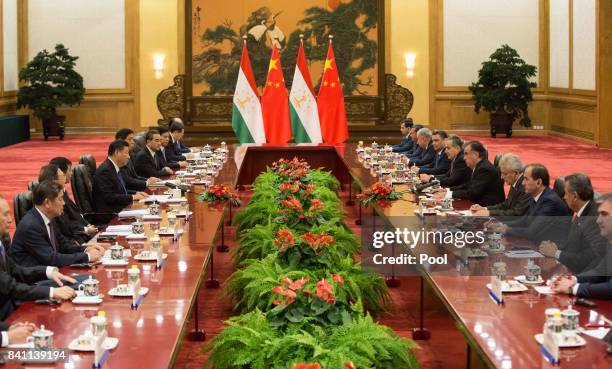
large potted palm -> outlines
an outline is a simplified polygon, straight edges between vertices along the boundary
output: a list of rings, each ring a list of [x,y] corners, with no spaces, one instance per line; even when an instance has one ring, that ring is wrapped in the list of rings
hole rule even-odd
[[[65,116],[57,115],[57,109],[62,106],[70,106],[79,105],[83,98],[85,92],[82,76],[74,68],[78,57],[70,55],[68,49],[61,44],[56,44],[54,52],[50,53],[46,49],[40,52],[19,72],[19,78],[23,83],[18,91],[17,108],[25,107],[32,109],[33,115],[41,120],[43,124],[43,134],[46,140],[51,136],[58,136],[63,140]]]
[[[503,45],[490,56],[489,60],[482,63],[482,67],[478,74],[478,81],[472,84],[469,88],[472,93],[475,104],[475,110],[478,114],[482,109],[490,113],[491,136],[495,138],[497,133],[505,133],[507,137],[512,137],[512,123],[518,119],[520,124],[526,127],[531,126],[531,120],[528,113],[528,105],[533,99],[531,88],[538,86],[529,80],[536,75],[537,68],[526,63],[519,55],[516,50],[507,45]]]

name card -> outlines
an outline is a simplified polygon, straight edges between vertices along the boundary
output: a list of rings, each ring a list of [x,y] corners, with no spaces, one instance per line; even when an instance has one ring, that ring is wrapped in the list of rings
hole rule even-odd
[[[140,298],[141,296],[140,294],[141,284],[139,280],[138,282],[133,284],[132,287],[132,308],[137,308],[140,302]]]
[[[93,366],[96,368],[100,368],[103,364],[103,363],[107,356],[107,351],[104,347],[104,343],[107,337],[107,333],[106,330],[93,338],[94,344],[94,362]]]
[[[496,276],[492,276],[491,279],[490,285],[489,294],[495,303],[499,304],[497,305],[503,304],[502,283],[502,281]]]
[[[546,328],[543,334],[543,341],[541,347],[541,351],[548,361],[552,364],[557,364],[560,362],[559,355],[559,346],[553,332]]]

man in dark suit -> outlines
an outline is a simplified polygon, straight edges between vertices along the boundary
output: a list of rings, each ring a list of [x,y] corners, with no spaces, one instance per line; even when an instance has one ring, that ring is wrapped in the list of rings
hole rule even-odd
[[[499,171],[488,161],[486,148],[478,141],[470,141],[464,145],[464,160],[466,164],[472,171],[470,179],[467,183],[452,187],[447,191],[438,192],[436,195],[437,198],[451,197],[455,199],[465,199],[486,206],[493,205],[502,202],[504,199],[503,183],[500,177]]]
[[[422,166],[426,166],[434,162],[436,156],[436,152],[433,146],[432,141],[432,132],[427,128],[421,128],[417,133],[417,143],[421,150],[420,154],[416,155],[409,156],[409,165],[418,167]]]
[[[575,276],[562,275],[552,280],[551,284],[551,288],[554,292],[558,293],[574,295],[580,297],[610,300],[612,297],[612,193],[607,193],[598,198],[598,204],[597,208],[598,216],[596,222],[600,231],[600,235],[608,241],[606,252],[606,256],[602,258],[597,266],[582,273]]]
[[[567,205],[574,213],[567,239],[562,243],[557,245],[555,242],[547,241],[542,242],[540,246],[540,252],[546,256],[556,258],[575,274],[594,268],[606,255],[608,242],[601,234],[596,222],[597,216],[597,209],[594,199],[594,191],[589,177],[581,173],[575,173],[564,177],[565,192],[564,199]]]
[[[68,218],[66,211],[65,195],[64,197],[64,208],[63,212],[52,220],[52,224],[59,233],[68,241],[74,244],[79,245],[88,241],[89,238],[85,232],[85,228],[80,225],[80,223],[74,222]],[[65,175],[55,164],[49,164],[41,168],[38,179],[38,183],[49,181],[56,183],[64,188],[65,183]]]
[[[449,170],[445,173],[433,176],[428,174],[420,174],[420,178],[423,183],[427,183],[433,179],[437,179],[442,187],[452,187],[461,185],[468,182],[471,175],[471,171],[466,164],[463,157],[463,142],[457,135],[451,135],[444,141],[445,147],[445,152],[450,162]]]
[[[33,200],[34,206],[23,218],[19,223],[15,232],[9,254],[16,263],[25,266],[34,266],[47,265],[60,267],[77,263],[95,262],[101,258],[104,252],[104,248],[96,244],[87,247],[74,244],[61,235],[51,221],[62,214],[64,205],[63,194],[63,187],[54,182],[46,181],[38,184],[33,193]]]
[[[117,213],[134,201],[148,197],[147,193],[139,192],[133,194],[129,194],[126,186],[126,183],[120,168],[124,167],[129,161],[129,144],[123,140],[115,140],[109,146],[108,153],[108,157],[97,169],[93,181],[93,195],[94,207],[96,211],[106,213]]]
[[[403,137],[402,141],[398,144],[393,146],[393,152],[404,153],[402,152],[407,152],[411,151],[414,145],[414,141],[412,139],[410,135],[411,130],[414,124],[412,118],[406,118],[400,125],[400,131]]]
[[[120,169],[127,189],[129,194],[135,194],[136,192],[143,191],[150,185],[161,181],[162,180],[156,177],[145,178],[138,175],[134,167],[134,159],[136,155],[140,150],[136,147],[134,138],[135,136],[134,131],[128,128],[123,128],[116,132],[115,139],[117,140],[121,139],[127,142],[129,146],[129,150],[130,158],[127,164]]]
[[[164,177],[173,174],[173,170],[166,166],[163,166],[159,158],[156,154],[161,148],[161,137],[158,130],[151,130],[147,132],[146,139],[146,146],[137,154],[134,162],[136,171],[139,175],[146,178],[153,177]]]
[[[169,141],[170,143],[170,134],[168,130],[164,127],[159,127],[158,130],[160,134],[161,140],[161,147],[157,154],[159,156],[160,162],[162,167],[168,167],[175,171],[187,166],[187,162],[183,160],[177,160],[178,158],[170,148]]]
[[[444,142],[448,137],[447,133],[442,130],[437,130],[432,133],[432,146],[435,152],[434,161],[428,164],[416,168],[417,172],[421,174],[440,175],[445,173],[449,171],[450,165],[450,160],[447,155],[445,151],[445,146]]]
[[[64,187],[64,210],[62,216],[57,218],[57,222],[63,235],[68,238],[72,238],[80,243],[84,243],[88,241],[98,232],[97,228],[86,221],[75,203],[70,197],[66,189],[66,185],[70,183],[72,172],[72,162],[68,159],[64,157],[56,157],[50,160],[49,164],[57,166],[60,171],[55,179],[52,170],[45,175],[41,171],[38,182],[42,182],[45,180],[50,180],[55,181]],[[62,184],[62,178],[64,181]]]
[[[0,330],[1,334],[0,339],[0,347],[5,348],[13,344],[22,344],[26,342],[28,338],[37,328],[33,323],[25,322],[20,322],[14,323],[10,325],[4,322],[0,322]]]
[[[63,280],[72,284],[77,281],[60,273],[57,268],[48,266],[28,267],[17,265],[7,253],[6,248],[11,249],[12,247],[4,246],[0,240],[0,320],[6,319],[15,308],[17,301],[23,301],[52,298],[62,300],[66,300],[75,296],[75,291],[71,288],[63,285]],[[0,234],[4,234],[8,232],[11,222],[10,210],[7,201],[0,195]],[[53,280],[59,287],[55,288],[32,284],[47,279]]]
[[[420,155],[422,151],[422,149],[417,143],[417,133],[421,128],[422,130],[423,126],[419,124],[415,124],[410,131],[409,136],[413,143],[412,145],[412,149],[408,151],[402,152],[401,154],[410,158],[412,156]]]
[[[169,128],[171,135],[171,145],[174,146],[177,156],[183,155],[194,152],[198,150],[188,148],[182,141],[184,136],[184,124],[180,118],[173,118],[170,124]]]
[[[531,203],[526,213],[522,217],[512,220],[506,221],[502,226],[493,226],[507,235],[517,237],[526,238],[535,242],[540,242],[544,240],[552,240],[558,243],[566,238],[569,225],[569,216],[567,207],[554,191],[549,188],[550,177],[546,168],[541,164],[530,164],[525,168],[523,181],[525,188],[525,192],[529,194],[532,198]]]
[[[523,181],[523,165],[519,158],[514,154],[510,153],[502,156],[499,163],[501,177],[509,187],[508,197],[501,203],[485,207],[478,204],[472,205],[471,210],[474,215],[481,216],[510,217],[515,217],[524,215],[528,209],[531,202],[531,196],[525,192]]]

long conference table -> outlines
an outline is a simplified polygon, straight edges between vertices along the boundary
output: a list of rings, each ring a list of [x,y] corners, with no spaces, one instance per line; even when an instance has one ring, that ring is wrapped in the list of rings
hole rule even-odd
[[[109,336],[119,338],[119,344],[107,357],[102,368],[168,368],[173,366],[182,341],[187,336],[189,317],[197,311],[197,297],[204,280],[210,277],[215,249],[228,214],[227,207],[210,207],[196,198],[202,187],[195,186],[188,195],[189,206],[193,214],[189,221],[181,224],[184,232],[177,242],[162,237],[164,250],[169,255],[162,269],[157,270],[154,263],[137,262],[142,272],[142,285],[150,289],[138,309],[131,309],[131,298],[117,298],[106,295],[101,305],[76,305],[67,301],[56,307],[25,302],[10,316],[9,321],[29,321],[54,331],[54,347],[63,348],[90,327],[89,319],[102,309],[106,312]],[[518,294],[504,294],[505,305],[497,305],[490,299],[486,285],[491,277],[463,274],[459,270],[456,275],[438,275],[423,269],[420,273],[422,282],[428,285],[443,302],[471,348],[487,366],[494,368],[550,368],[533,336],[542,330],[545,309],[552,307],[566,308],[572,297],[559,295],[540,295],[533,290]],[[349,202],[356,191],[350,186],[355,183],[362,189],[376,181],[357,159],[353,143],[336,147],[299,145],[284,147],[242,145],[232,148],[228,160],[215,180],[215,184],[227,184],[240,189],[249,184],[265,167],[281,157],[288,158],[299,156],[310,162],[312,167],[326,167],[349,189]],[[612,368],[612,360],[607,355],[605,342],[585,335],[587,345],[579,348],[561,350],[561,368]],[[126,268],[100,266],[89,270],[62,268],[64,274],[93,274],[100,282],[100,291],[105,294],[114,286],[127,281]],[[375,208],[376,216],[394,227],[404,227],[403,219],[413,215],[417,206],[411,194],[406,194],[403,201],[397,201],[387,208]],[[602,316],[612,317],[612,302],[595,300],[598,306],[592,309],[576,306],[580,314],[580,324],[599,322]],[[93,352],[70,352],[69,362],[55,364],[60,368],[92,368]],[[564,270],[556,261],[547,258],[535,261],[541,265],[544,279]],[[510,274],[521,270],[524,262],[497,255],[495,261],[506,261]],[[120,237],[118,243],[127,248],[135,245]],[[420,316],[424,330],[428,326],[421,307]],[[489,261],[477,261],[482,269],[489,266]],[[164,206],[162,212],[162,227],[166,222]],[[12,361],[6,367],[23,367]],[[470,366],[469,359],[467,363],[457,363],[457,367]],[[439,251],[426,249],[429,245],[423,245],[424,251],[434,253]],[[116,218],[112,224],[127,224]],[[456,207],[469,205],[458,202]],[[453,262],[454,255],[450,253],[449,258]],[[137,208],[145,205],[133,204]]]

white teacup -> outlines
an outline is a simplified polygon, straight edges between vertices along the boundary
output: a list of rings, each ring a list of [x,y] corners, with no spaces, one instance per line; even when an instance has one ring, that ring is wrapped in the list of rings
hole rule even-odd
[[[90,277],[82,282],[78,287],[79,291],[83,291],[84,296],[99,296],[99,281],[90,276]]]
[[[48,350],[53,348],[53,337],[54,333],[52,331],[45,329],[45,325],[41,325],[40,329],[33,332],[31,336],[27,338],[26,342],[34,345],[34,350]]]

